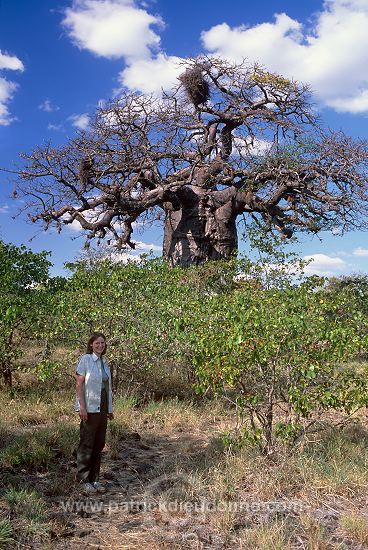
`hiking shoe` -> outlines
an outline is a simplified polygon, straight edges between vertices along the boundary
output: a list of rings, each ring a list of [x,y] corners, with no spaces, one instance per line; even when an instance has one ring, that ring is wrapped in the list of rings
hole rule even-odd
[[[101,483],[97,481],[93,482],[91,484],[95,490],[97,490],[99,492],[105,492],[106,490],[105,486]]]
[[[80,484],[82,485],[82,492],[87,495],[94,494],[98,493],[97,492],[97,488],[93,487],[95,486],[89,482],[88,482]]]

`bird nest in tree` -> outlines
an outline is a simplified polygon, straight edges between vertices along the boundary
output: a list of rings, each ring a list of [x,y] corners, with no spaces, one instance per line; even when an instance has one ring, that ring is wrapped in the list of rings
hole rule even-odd
[[[186,70],[179,78],[190,100],[196,108],[201,104],[205,104],[210,96],[210,91],[208,82],[204,78],[202,71],[200,67],[193,67]]]

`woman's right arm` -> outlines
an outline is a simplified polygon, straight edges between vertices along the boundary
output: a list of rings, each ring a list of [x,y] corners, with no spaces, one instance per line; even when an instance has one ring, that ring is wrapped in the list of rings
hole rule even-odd
[[[88,417],[88,416],[86,408],[84,392],[85,376],[81,375],[77,373],[76,376],[77,381],[76,382],[76,391],[80,406],[79,415],[82,421],[87,421]]]

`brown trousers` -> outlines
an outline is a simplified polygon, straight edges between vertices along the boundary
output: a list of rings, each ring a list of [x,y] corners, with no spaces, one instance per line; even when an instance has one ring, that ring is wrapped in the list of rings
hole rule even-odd
[[[77,479],[81,482],[93,482],[98,480],[101,462],[101,454],[105,445],[107,424],[107,411],[108,413],[107,399],[108,399],[106,390],[103,388],[101,392],[101,404],[99,413],[88,413],[88,420],[80,422],[80,441],[77,453]]]

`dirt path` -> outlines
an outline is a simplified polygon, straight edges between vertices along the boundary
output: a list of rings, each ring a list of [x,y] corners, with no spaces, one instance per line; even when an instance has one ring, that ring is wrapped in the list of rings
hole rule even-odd
[[[214,479],[208,477],[217,471],[220,479],[227,474],[221,470],[220,455],[211,446],[211,442],[219,427],[202,424],[195,428],[184,422],[166,430],[144,423],[139,426],[140,434],[123,430],[118,441],[104,451],[101,476],[107,487],[106,493],[90,497],[83,496],[74,482],[75,465],[60,454],[56,477],[52,471],[17,471],[17,480],[21,487],[35,488],[49,506],[49,513],[54,522],[50,541],[19,544],[17,548],[24,550],[82,550],[86,549],[115,550],[251,550],[255,548],[285,548],[277,544],[272,546],[274,529],[282,525],[292,541],[287,547],[297,550],[312,548],[359,550],[367,548],[343,534],[339,528],[339,519],[345,511],[359,511],[361,517],[368,517],[368,496],[352,494],[349,498],[328,492],[315,501],[302,496],[302,500],[297,500],[298,490],[288,493],[284,488],[274,502],[265,502],[266,491],[258,491],[247,476],[252,475],[252,462],[248,464],[246,476],[234,486],[225,478],[226,494],[222,494]],[[209,511],[195,506],[219,495],[226,500],[260,505],[255,510],[237,511],[232,514],[227,511]],[[270,529],[264,543],[251,544],[244,532],[262,532],[263,527]],[[265,484],[273,471],[271,465],[265,471]]]
[[[52,548],[56,550],[90,548],[103,550],[108,549],[171,549],[215,549],[229,548],[220,536],[210,532],[206,526],[204,515],[192,514],[177,508],[176,500],[165,506],[162,499],[174,486],[185,491],[190,489],[191,480],[178,472],[162,473],[164,464],[173,466],[182,452],[197,453],[203,449],[204,441],[196,434],[169,435],[161,438],[149,435],[143,438],[137,433],[130,433],[119,444],[119,457],[113,460],[104,455],[102,477],[108,487],[106,493],[91,497],[86,497],[76,492],[67,499],[58,497],[52,504],[57,520],[66,522],[63,536],[54,539]]]
[[[232,529],[216,529],[202,510],[178,509],[178,502],[195,501],[198,495],[195,479],[184,473],[183,465],[201,456],[208,442],[205,434],[183,432],[166,434],[146,433],[142,437],[137,433],[128,433],[123,436],[116,451],[116,458],[111,458],[109,449],[104,453],[102,477],[108,487],[106,493],[93,497],[86,498],[75,490],[68,498],[59,497],[49,500],[57,522],[65,524],[64,531],[52,540],[50,546],[34,546],[35,549],[76,550],[92,549],[99,550],[252,550],[241,543]],[[351,550],[364,550],[363,546],[335,535],[341,502],[326,502],[326,506],[313,510],[313,515],[321,526],[330,533],[335,544],[331,548],[345,548]],[[236,520],[237,528],[261,526],[263,522],[283,518],[283,512],[277,509],[265,512],[238,514]],[[291,525],[307,510],[297,510],[298,502],[288,502],[290,508],[295,507],[295,511],[288,511],[284,516]],[[292,548],[305,549],[311,547],[299,537],[298,542]],[[368,506],[368,499],[363,505]],[[247,495],[243,493],[245,501]]]

